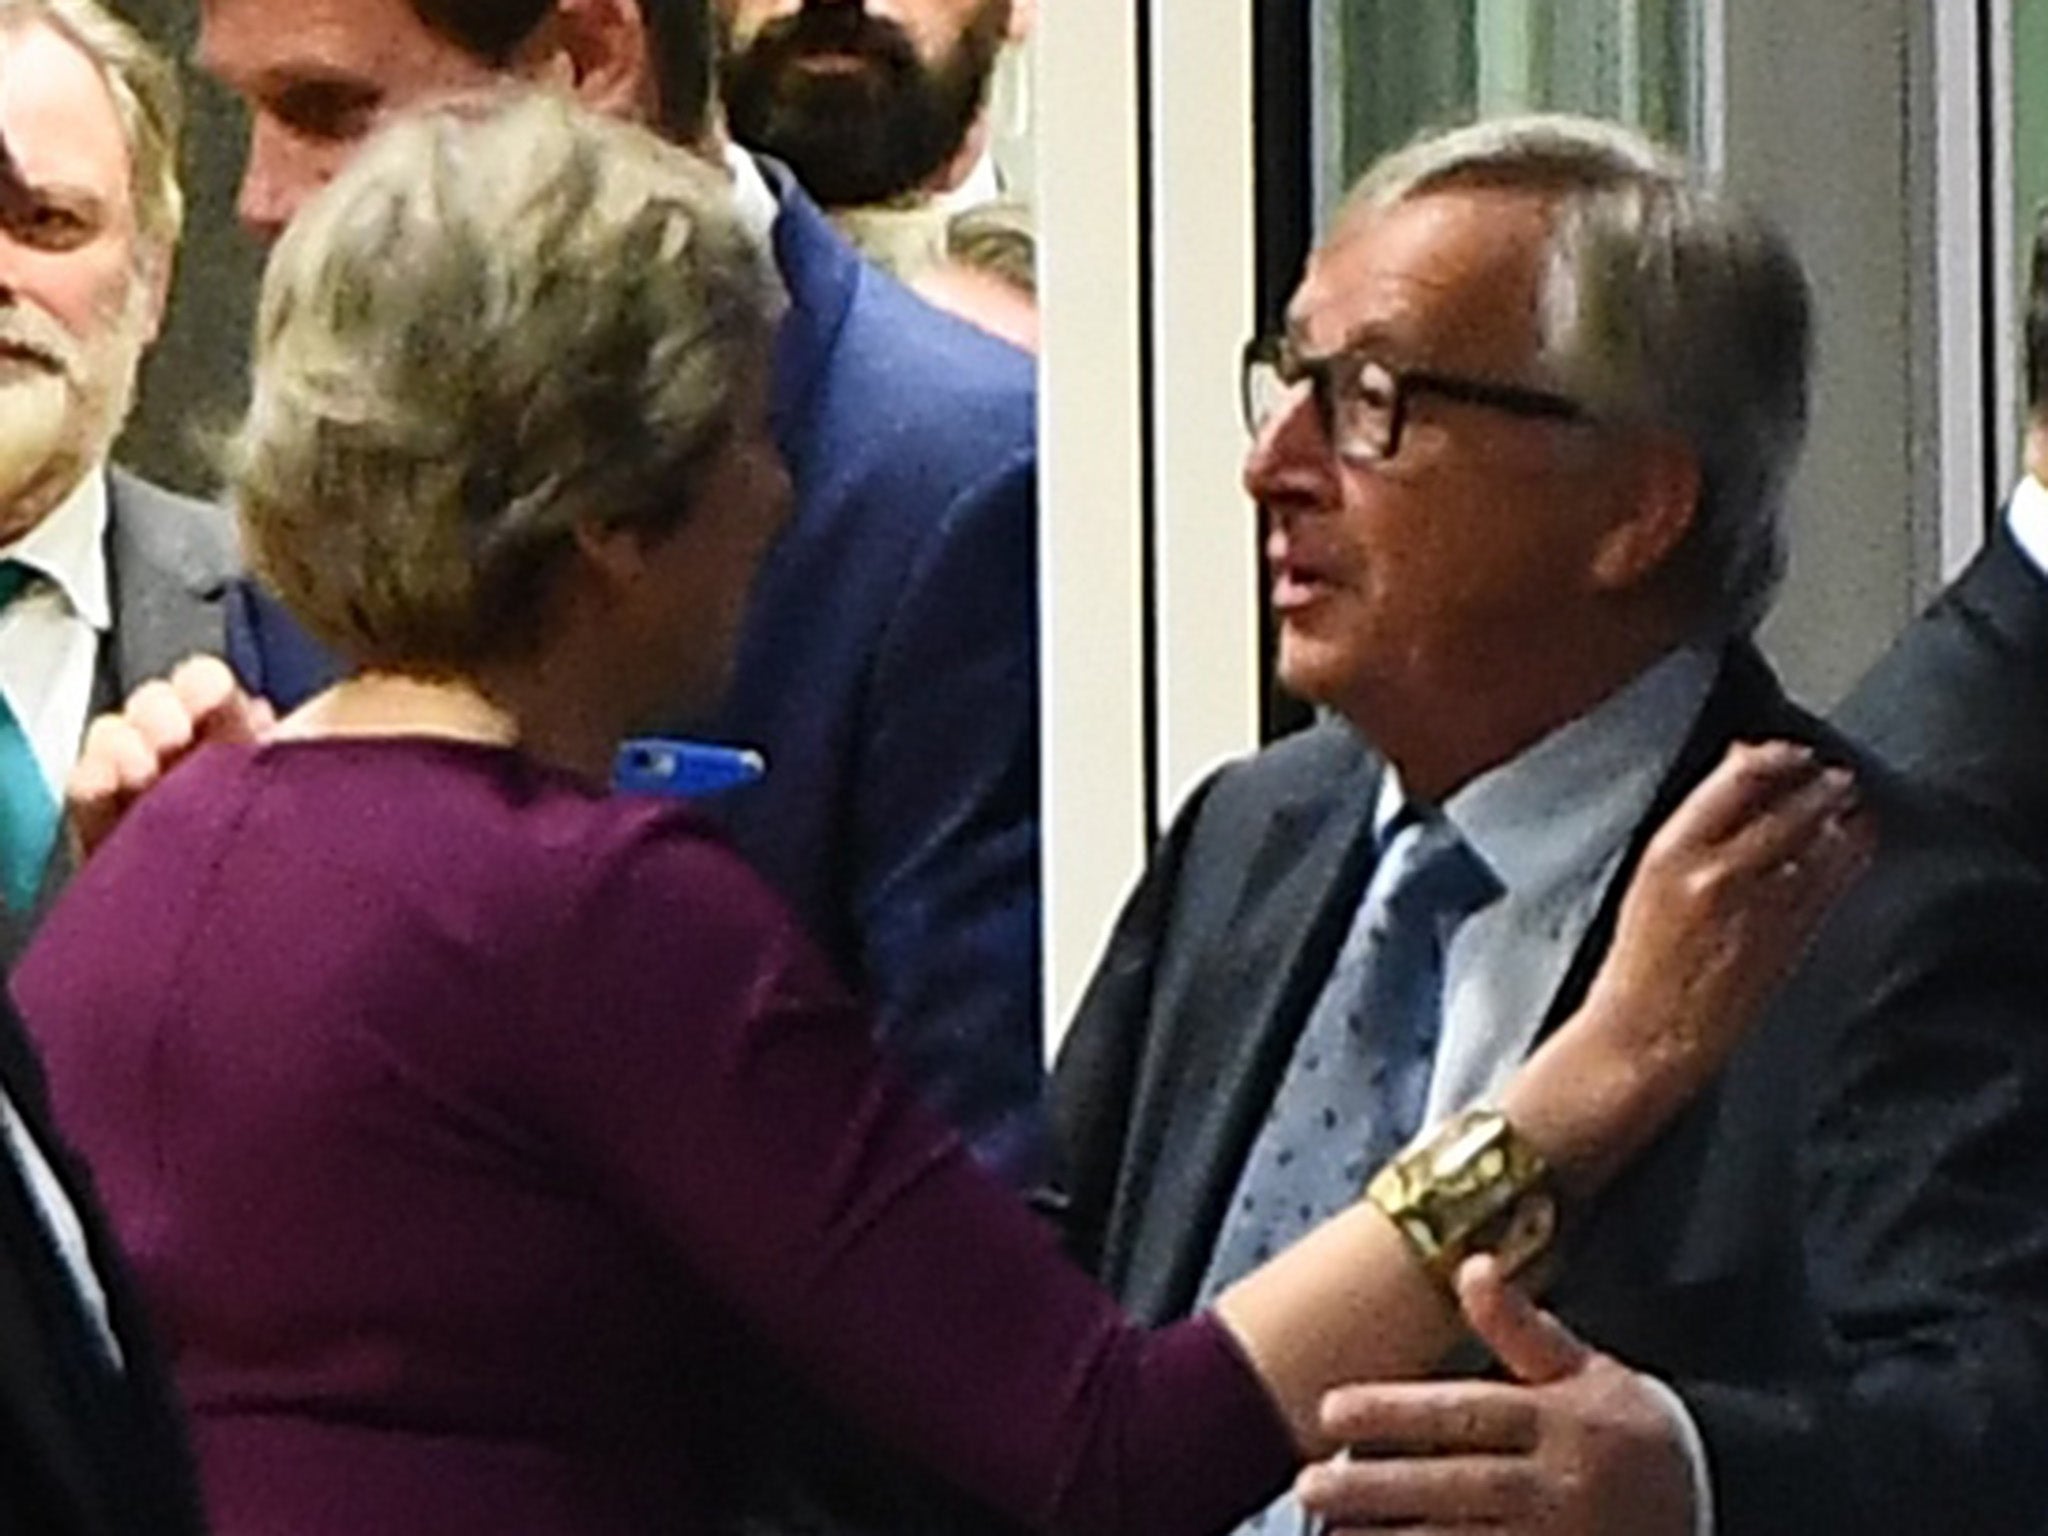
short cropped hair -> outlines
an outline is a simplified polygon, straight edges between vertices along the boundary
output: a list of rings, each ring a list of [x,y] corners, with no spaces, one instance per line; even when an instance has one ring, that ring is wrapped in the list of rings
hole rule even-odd
[[[657,93],[659,128],[673,142],[695,146],[707,141],[714,97],[715,33],[710,0],[635,0],[647,37]],[[426,26],[488,64],[501,67],[554,9],[555,0],[413,0],[415,12]]]
[[[946,258],[959,265],[995,277],[1028,296],[1037,297],[1037,248],[1032,216],[1025,204],[1009,201],[997,201],[973,206],[949,217],[946,229]]]
[[[1626,126],[1563,115],[1529,115],[1480,122],[1420,140],[1377,163],[1351,192],[1345,212],[1384,207],[1434,191],[1477,187],[1527,191],[1549,198],[1554,213],[1541,281],[1539,357],[1558,385],[1609,418],[1672,432],[1691,447],[1701,466],[1702,488],[1692,530],[1672,561],[1708,633],[1745,634],[1766,614],[1784,570],[1784,501],[1808,421],[1811,311],[1807,277],[1788,243],[1775,228],[1694,180],[1680,161]]]
[[[295,219],[268,262],[259,303],[251,404],[224,457],[250,560],[313,632],[358,665],[425,675],[471,674],[478,665],[529,654],[543,640],[547,606],[580,525],[664,532],[688,518],[704,476],[731,435],[744,390],[767,370],[774,310],[766,257],[739,222],[726,181],[686,152],[553,93],[524,90],[460,102],[401,120],[382,132]]]
[[[184,208],[179,162],[184,116],[183,96],[175,66],[126,22],[96,0],[0,0],[0,29],[11,32],[39,24],[48,25],[71,42],[96,66],[113,102],[129,156],[130,185],[141,255],[154,277],[166,276],[181,234]]]

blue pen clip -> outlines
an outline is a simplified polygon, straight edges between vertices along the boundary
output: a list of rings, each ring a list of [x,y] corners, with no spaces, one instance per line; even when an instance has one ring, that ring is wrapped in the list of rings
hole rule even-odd
[[[650,736],[629,739],[620,746],[614,759],[613,788],[619,792],[677,798],[696,798],[761,780],[767,769],[762,754],[752,749],[682,739]]]

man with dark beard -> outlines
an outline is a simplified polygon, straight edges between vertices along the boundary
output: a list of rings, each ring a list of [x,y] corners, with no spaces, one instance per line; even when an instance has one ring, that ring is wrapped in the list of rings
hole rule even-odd
[[[731,129],[738,141],[786,162],[812,197],[828,209],[867,254],[907,276],[943,258],[947,216],[997,197],[1001,190],[990,154],[989,88],[1002,48],[1029,36],[1037,0],[719,0],[722,94]]]

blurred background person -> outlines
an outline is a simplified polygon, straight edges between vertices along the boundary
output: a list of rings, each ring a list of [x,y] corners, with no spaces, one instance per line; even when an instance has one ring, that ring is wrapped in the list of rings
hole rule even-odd
[[[2011,492],[1985,545],[1967,567],[1903,633],[1841,706],[1838,721],[1909,775],[1965,805],[2033,861],[2048,868],[2048,208],[2036,212],[2024,335],[2028,420],[2024,444],[2024,475]]]
[[[714,696],[731,660],[747,582],[790,504],[767,415],[773,297],[722,183],[681,152],[553,96],[496,97],[397,125],[300,214],[272,257],[260,310],[254,392],[229,475],[254,562],[350,670],[261,743],[202,750],[129,815],[71,890],[15,979],[66,1125],[92,1160],[170,1347],[221,1536],[490,1536],[705,1530],[729,1404],[772,1358],[1009,1519],[1057,1531],[1207,1533],[1271,1493],[1308,1449],[1324,1387],[1424,1367],[1456,1338],[1448,1247],[1433,1247],[1362,1200],[1184,1325],[1137,1331],[882,1064],[867,1026],[788,911],[693,811],[605,793],[619,736],[670,705]],[[1582,1015],[1502,1091],[1517,1259],[1540,1256],[1559,1200],[1585,1201],[1713,1070],[1863,856],[1849,780],[1786,747],[1739,750],[1657,841]],[[1490,1252],[1485,1232],[1445,1229],[1445,1243]]]
[[[161,489],[109,465],[108,454],[129,413],[138,366],[160,323],[180,229],[182,204],[177,161],[182,104],[173,67],[96,0],[0,0],[0,964],[12,958],[72,864],[58,834],[62,787],[90,717],[188,653],[223,649],[223,593],[235,570],[232,528],[226,513]]]
[[[927,300],[1036,355],[1039,336],[1036,266],[1036,241],[1027,207],[1018,203],[997,201],[951,215],[947,220],[944,259],[916,274],[912,287]]]

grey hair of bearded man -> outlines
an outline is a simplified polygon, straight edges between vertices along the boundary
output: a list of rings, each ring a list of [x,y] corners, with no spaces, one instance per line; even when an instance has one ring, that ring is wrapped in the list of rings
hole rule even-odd
[[[178,166],[185,107],[176,68],[124,20],[96,0],[0,0],[0,31],[10,32],[39,24],[48,25],[71,42],[95,65],[112,99],[128,153],[142,279],[152,285],[166,282],[182,229],[184,202]]]
[[[1610,420],[1672,433],[1692,449],[1701,465],[1702,490],[1692,529],[1672,560],[1703,638],[1747,634],[1766,615],[1783,573],[1785,498],[1807,426],[1812,321],[1808,281],[1788,243],[1774,227],[1695,180],[1680,160],[1628,127],[1592,119],[1544,114],[1487,120],[1420,139],[1376,163],[1350,192],[1340,218],[1446,189],[1481,188],[1526,191],[1549,197],[1554,214],[1542,278],[1539,359],[1556,385]]]
[[[581,524],[664,532],[688,517],[699,481],[728,440],[746,383],[767,369],[775,305],[765,256],[734,215],[729,187],[715,171],[644,130],[593,114],[554,92],[496,92],[403,119],[378,135],[295,219],[269,259],[259,307],[251,404],[224,457],[251,562],[317,635],[359,665],[441,675],[532,652],[544,639],[545,606]]]

